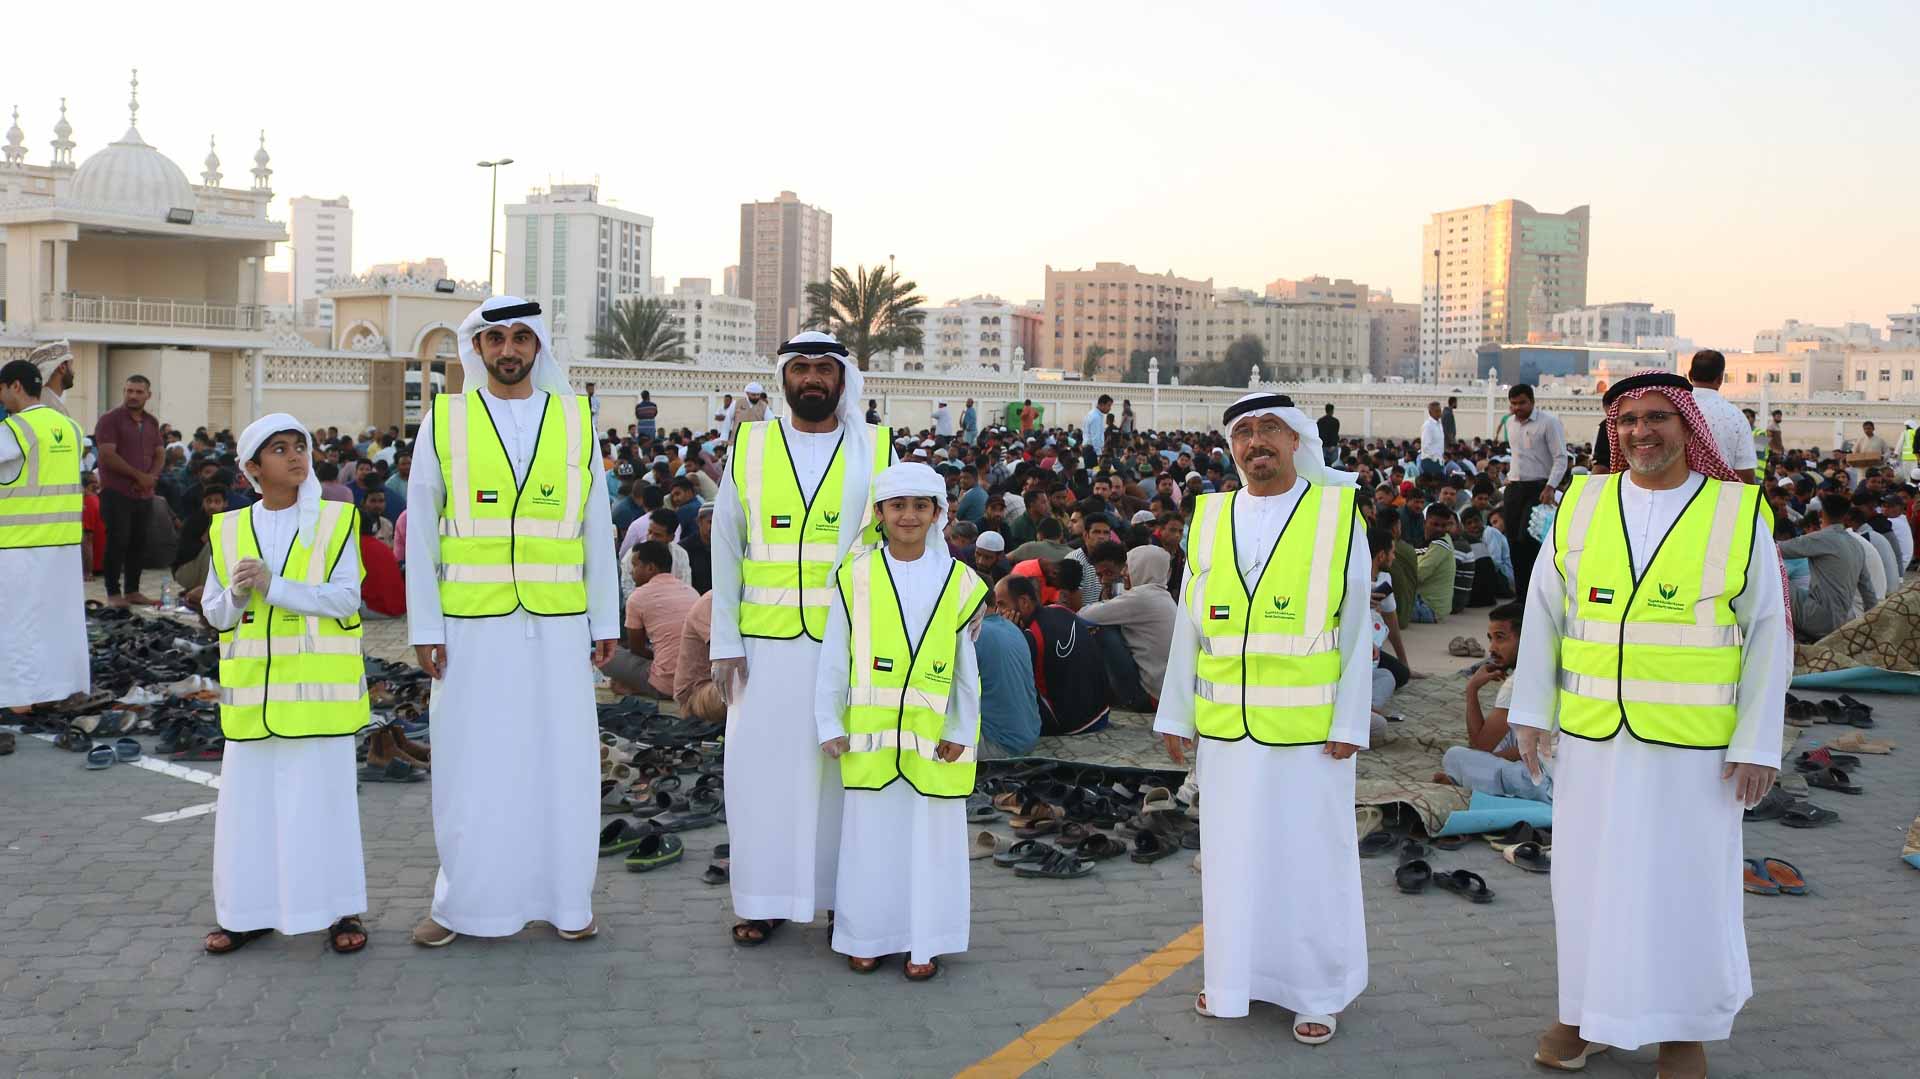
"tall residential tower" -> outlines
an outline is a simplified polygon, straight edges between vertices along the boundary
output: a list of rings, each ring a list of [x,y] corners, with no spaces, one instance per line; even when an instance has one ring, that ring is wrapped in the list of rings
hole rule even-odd
[[[1532,326],[1529,311],[1552,313],[1586,305],[1591,211],[1583,205],[1561,214],[1541,213],[1523,201],[1510,199],[1436,213],[1423,228],[1420,363],[1422,380],[1437,379],[1442,358],[1449,353],[1474,350],[1483,342],[1526,342],[1529,331],[1546,331],[1547,325]]]
[[[738,273],[738,296],[753,301],[755,310],[755,349],[760,356],[772,357],[780,344],[797,333],[808,316],[806,285],[829,280],[832,266],[832,214],[801,202],[793,191],[782,191],[774,201],[742,203]]]

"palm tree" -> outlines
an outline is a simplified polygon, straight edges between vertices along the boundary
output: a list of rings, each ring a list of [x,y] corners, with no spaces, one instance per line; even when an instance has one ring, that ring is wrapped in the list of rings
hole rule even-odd
[[[897,272],[877,265],[870,270],[862,265],[850,273],[843,267],[834,267],[829,281],[809,283],[805,289],[810,314],[803,328],[828,330],[852,353],[860,370],[865,370],[875,353],[921,347],[924,297],[915,294],[917,283],[901,279]]]
[[[608,358],[652,362],[687,362],[689,358],[684,354],[685,336],[673,323],[671,312],[664,302],[656,298],[647,297],[620,301],[611,308],[609,327],[592,334],[591,346],[596,354]]]
[[[1093,379],[1099,368],[1102,359],[1113,350],[1105,346],[1091,344],[1086,347],[1083,363],[1082,373],[1084,378]]]

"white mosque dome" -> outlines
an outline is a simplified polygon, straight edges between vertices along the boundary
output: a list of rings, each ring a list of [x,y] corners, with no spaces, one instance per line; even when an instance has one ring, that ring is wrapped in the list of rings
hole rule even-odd
[[[135,128],[130,127],[122,138],[88,157],[78,168],[71,189],[73,199],[84,203],[136,213],[162,215],[174,208],[193,209],[197,204],[197,195],[183,170],[161,152],[144,142]]]

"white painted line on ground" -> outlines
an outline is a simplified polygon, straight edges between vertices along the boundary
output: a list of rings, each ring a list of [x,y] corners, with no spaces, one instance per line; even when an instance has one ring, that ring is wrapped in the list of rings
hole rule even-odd
[[[215,802],[196,804],[177,811],[145,816],[143,820],[154,823],[163,823],[205,815],[214,812],[217,806]]]
[[[115,764],[126,764],[218,790],[221,777],[216,773],[143,756],[130,761],[120,761]],[[210,802],[194,805],[175,811],[146,816],[141,819],[149,822],[162,823],[204,815],[214,811],[217,803]],[[30,736],[53,744],[58,739],[53,734],[37,733]]]

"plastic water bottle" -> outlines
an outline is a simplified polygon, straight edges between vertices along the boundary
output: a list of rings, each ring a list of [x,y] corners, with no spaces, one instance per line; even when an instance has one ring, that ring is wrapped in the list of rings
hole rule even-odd
[[[166,611],[172,611],[175,607],[173,587],[170,580],[163,581],[160,598],[160,609]]]

